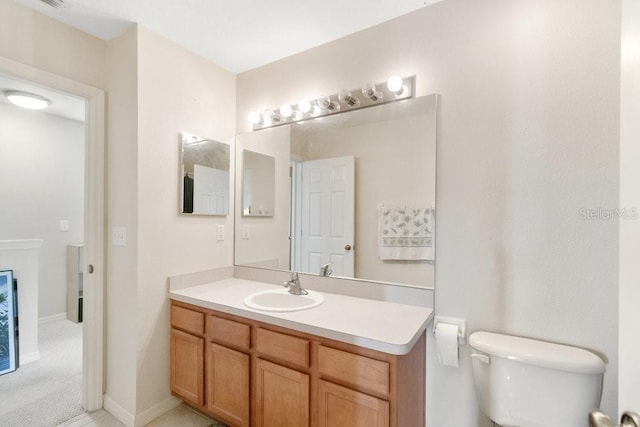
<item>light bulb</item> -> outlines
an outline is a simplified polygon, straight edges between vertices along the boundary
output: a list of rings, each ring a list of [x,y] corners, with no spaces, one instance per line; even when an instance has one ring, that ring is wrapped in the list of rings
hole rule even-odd
[[[259,113],[255,112],[250,112],[248,116],[248,118],[249,122],[253,125],[258,124],[261,122],[261,117]]]
[[[313,105],[311,108],[310,113],[311,116],[315,117],[319,116],[322,112],[321,108],[317,105]]]
[[[279,111],[280,115],[285,119],[289,118],[293,113],[293,111],[290,105],[286,104],[284,104],[280,107]]]
[[[304,114],[300,111],[298,110],[296,110],[293,115],[293,119],[291,120],[298,121],[299,121],[303,119],[304,118]]]
[[[350,91],[344,89],[339,92],[338,96],[338,100],[342,103],[347,105],[350,107],[356,106],[359,104],[359,100],[353,96],[352,95]]]
[[[331,105],[332,102],[329,96],[324,96],[326,97],[319,98],[317,102],[318,102],[318,104],[321,108],[328,109]]]
[[[340,111],[341,107],[340,108],[340,103],[336,102],[337,101],[332,101],[326,108],[328,111],[333,113],[336,112]]]
[[[298,104],[298,109],[301,113],[305,114],[309,112],[310,112],[312,107],[310,102],[309,101],[305,99],[306,100],[301,100]]]
[[[376,102],[382,100],[383,96],[382,92],[378,91],[374,83],[365,83],[367,84],[363,85],[362,91],[363,95],[370,99],[372,102]]]
[[[272,125],[273,123],[273,117],[274,115],[273,110],[269,109],[265,109],[263,113],[262,118],[264,127],[268,127]]]
[[[389,77],[388,81],[387,82],[387,88],[392,92],[397,93],[401,91],[403,87],[403,81],[401,77],[396,75]]]

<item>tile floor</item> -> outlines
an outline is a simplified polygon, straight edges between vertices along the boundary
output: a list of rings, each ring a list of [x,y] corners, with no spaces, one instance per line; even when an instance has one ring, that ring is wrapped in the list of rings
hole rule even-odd
[[[217,422],[198,413],[185,405],[180,405],[171,411],[148,424],[147,427],[174,427],[178,426],[183,427],[225,427],[225,425]],[[102,409],[91,413],[85,413],[58,426],[59,427],[123,427],[125,426],[103,409]]]

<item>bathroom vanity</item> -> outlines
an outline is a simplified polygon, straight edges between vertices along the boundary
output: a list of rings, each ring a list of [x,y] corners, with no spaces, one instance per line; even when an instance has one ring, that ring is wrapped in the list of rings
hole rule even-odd
[[[266,312],[248,308],[242,301],[249,294],[278,286],[254,281],[231,278],[202,285],[171,291],[171,392],[193,407],[232,426],[324,427],[349,426],[389,426],[394,427],[423,426],[425,417],[425,329],[432,316],[430,308],[324,293],[325,303],[312,309],[292,312]]]

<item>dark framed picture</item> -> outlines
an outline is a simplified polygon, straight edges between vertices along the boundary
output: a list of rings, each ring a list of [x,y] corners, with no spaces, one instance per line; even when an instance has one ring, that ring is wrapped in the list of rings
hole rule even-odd
[[[12,269],[5,271],[0,271],[0,375],[2,375],[16,370],[18,366],[17,318],[17,291]]]

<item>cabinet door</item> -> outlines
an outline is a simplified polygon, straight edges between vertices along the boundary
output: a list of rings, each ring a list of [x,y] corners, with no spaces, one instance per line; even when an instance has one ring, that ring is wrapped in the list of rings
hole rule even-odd
[[[225,420],[241,427],[249,426],[250,398],[249,382],[250,360],[249,355],[212,343],[207,343],[207,409],[214,414],[218,415]]]
[[[389,427],[389,402],[322,380],[318,381],[318,427]]]
[[[204,339],[173,329],[171,331],[171,390],[181,398],[199,406],[204,405],[204,389],[203,385],[204,367]]]
[[[255,409],[256,415],[255,427],[307,427],[309,423],[309,375],[260,359],[256,359],[255,391],[256,395]]]

